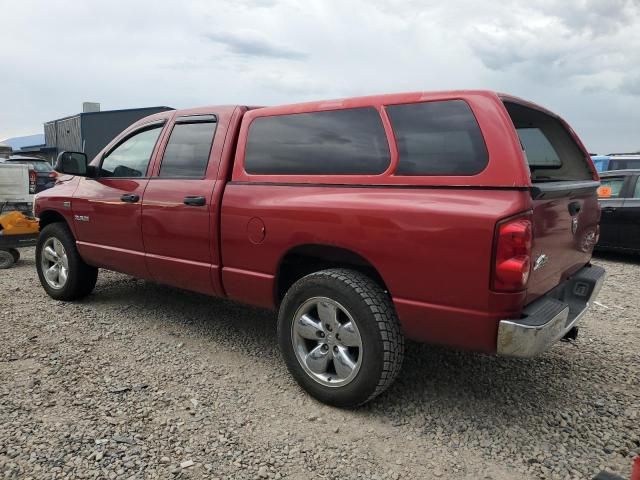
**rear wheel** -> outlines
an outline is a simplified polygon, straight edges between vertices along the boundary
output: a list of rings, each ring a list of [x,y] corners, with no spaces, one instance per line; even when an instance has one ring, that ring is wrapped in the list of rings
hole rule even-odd
[[[7,269],[14,265],[15,261],[14,257],[9,250],[5,250],[3,249],[1,250],[0,251],[0,269]]]
[[[392,384],[400,370],[404,352],[404,341],[391,300],[386,292],[370,278],[356,271],[344,269],[330,269],[308,275],[294,284],[284,297],[279,313],[278,332],[280,347],[290,372],[303,388],[320,401],[340,407],[354,407],[367,402],[381,393]]]
[[[40,233],[36,250],[36,267],[41,284],[47,293],[53,298],[59,300],[75,300],[90,294],[95,286],[97,279],[98,269],[88,265],[81,258],[77,250],[74,237],[66,224],[62,223],[54,223],[46,226]]]

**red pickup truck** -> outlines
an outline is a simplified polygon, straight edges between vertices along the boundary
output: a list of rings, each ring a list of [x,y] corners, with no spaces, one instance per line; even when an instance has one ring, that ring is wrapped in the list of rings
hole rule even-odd
[[[604,270],[589,263],[599,233],[598,176],[588,154],[571,128],[555,114],[521,99],[485,91],[395,94],[263,108],[240,106],[207,107],[158,113],[134,123],[89,163],[83,153],[62,152],[56,169],[63,174],[55,187],[39,194],[34,207],[42,228],[36,253],[38,273],[43,287],[53,299],[72,300],[88,295],[95,285],[99,267],[202,293],[279,310],[278,341],[289,370],[303,388],[321,401],[340,406],[355,406],[369,401],[390,386],[402,366],[404,338],[503,355],[534,356],[571,333],[603,283]]]

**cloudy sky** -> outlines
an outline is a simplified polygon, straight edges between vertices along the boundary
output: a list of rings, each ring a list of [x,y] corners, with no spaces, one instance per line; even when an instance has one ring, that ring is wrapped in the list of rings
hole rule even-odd
[[[116,1],[0,0],[0,138],[42,132],[42,122],[78,112],[82,101],[99,101],[104,109],[165,105],[177,108],[210,104],[275,104],[402,91],[485,88],[519,95],[548,107],[569,121],[592,152],[640,150],[640,0],[535,0],[487,2],[472,0],[246,0]]]

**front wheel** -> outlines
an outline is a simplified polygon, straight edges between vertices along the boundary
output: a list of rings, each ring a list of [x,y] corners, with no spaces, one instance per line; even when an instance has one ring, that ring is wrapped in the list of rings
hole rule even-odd
[[[280,308],[278,324],[279,344],[289,370],[301,386],[314,397],[325,403],[341,407],[353,407],[366,403],[387,389],[395,379],[401,368],[404,352],[404,339],[389,295],[374,281],[360,272],[344,269],[328,269],[308,275],[295,283],[286,294]]]
[[[81,258],[77,250],[74,237],[66,224],[62,223],[54,223],[48,225],[41,231],[36,248],[36,267],[41,284],[49,296],[57,300],[73,300],[81,298],[91,293],[95,286],[97,279],[98,269],[88,265]]]

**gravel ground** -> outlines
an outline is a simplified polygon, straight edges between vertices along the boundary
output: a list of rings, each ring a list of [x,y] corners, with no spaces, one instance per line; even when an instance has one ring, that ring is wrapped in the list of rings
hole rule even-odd
[[[102,271],[95,293],[80,303],[67,304],[49,299],[40,286],[34,268],[33,250],[26,249],[19,266],[0,272],[0,473],[5,479],[44,478],[336,478],[569,479],[590,478],[602,468],[629,477],[631,458],[640,451],[640,295],[640,262],[631,258],[607,256],[596,260],[610,274],[596,306],[584,319],[577,343],[559,345],[540,358],[527,360],[499,358],[411,343],[401,377],[385,395],[359,410],[342,411],[319,404],[301,391],[289,376],[275,344],[275,314]]]

